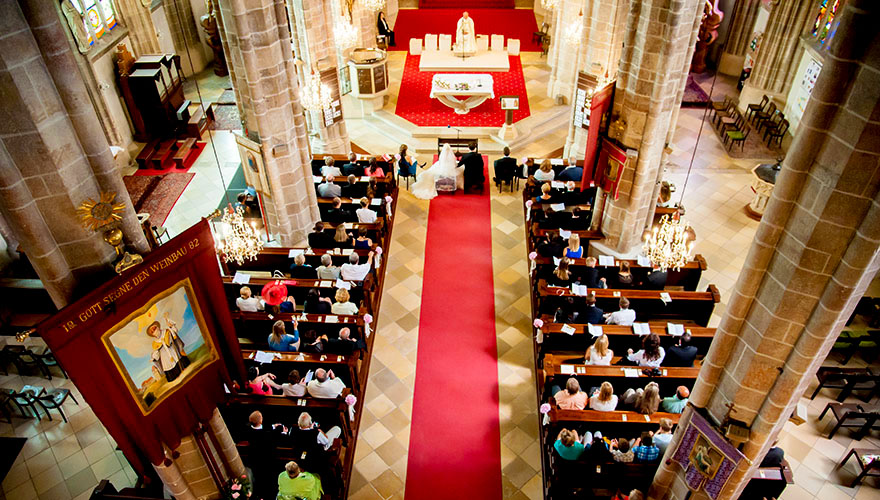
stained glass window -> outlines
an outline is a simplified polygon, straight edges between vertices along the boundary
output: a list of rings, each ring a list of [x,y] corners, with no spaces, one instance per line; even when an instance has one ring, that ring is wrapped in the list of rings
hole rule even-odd
[[[840,0],[819,0],[818,11],[810,33],[821,43],[824,43],[831,27],[834,17],[839,6]]]
[[[79,13],[83,18],[83,24],[89,36],[88,41],[90,45],[117,26],[114,14],[114,9],[112,4],[112,0],[72,0],[73,4]]]
[[[819,8],[811,32],[813,36],[817,35],[821,26],[826,13],[827,9],[828,0],[821,0],[819,3]]]

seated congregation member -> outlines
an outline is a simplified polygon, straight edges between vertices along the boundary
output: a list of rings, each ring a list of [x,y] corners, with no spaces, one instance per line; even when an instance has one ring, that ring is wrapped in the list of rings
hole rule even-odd
[[[315,225],[312,232],[308,234],[308,243],[310,247],[322,249],[334,248],[332,235],[325,232],[325,223],[319,220]]]
[[[377,26],[378,31],[379,35],[386,37],[388,46],[395,46],[395,34],[386,21],[384,12],[380,11],[378,15]]]
[[[760,467],[781,467],[784,459],[784,450],[777,446],[778,440],[773,443],[773,447],[769,450],[760,464]]]
[[[368,249],[372,248],[373,243],[371,239],[367,237],[368,232],[366,228],[360,227],[358,230],[358,237],[354,241],[352,246],[356,249]]]
[[[689,389],[684,386],[679,386],[676,391],[675,395],[670,397],[664,398],[661,403],[661,410],[670,413],[674,413],[678,414],[682,413],[687,404],[689,396]]]
[[[344,315],[356,315],[358,311],[358,306],[355,304],[349,301],[350,297],[348,290],[340,288],[336,292],[335,296],[336,302],[331,305],[331,314]]]
[[[247,286],[240,287],[240,297],[236,299],[236,305],[241,312],[256,312],[264,309],[264,304],[259,297],[253,297],[251,289]]]
[[[583,248],[580,244],[580,238],[577,233],[573,233],[569,238],[569,242],[567,247],[563,253],[564,256],[572,259],[581,258],[583,254]]]
[[[548,286],[569,287],[572,281],[572,276],[569,270],[569,259],[563,257],[556,268],[548,279]]]
[[[686,332],[678,337],[675,345],[670,347],[666,350],[666,354],[663,365],[667,367],[693,367],[698,351],[697,347],[690,345],[692,338],[690,333]]]
[[[307,314],[329,314],[333,303],[329,297],[322,297],[317,288],[313,288],[308,291],[304,304],[304,312]]]
[[[541,164],[538,170],[534,174],[535,180],[540,181],[553,181],[555,177],[555,173],[553,169],[552,165],[549,159],[545,159]]]
[[[591,223],[591,213],[589,210],[585,210],[581,208],[574,208],[572,212],[572,217],[566,223],[563,229],[572,230],[589,230]]]
[[[285,466],[285,470],[278,475],[277,484],[278,491],[276,500],[297,500],[301,499],[310,500],[320,500],[324,494],[320,477],[306,471],[300,469],[296,462],[290,461]],[[265,496],[262,498],[271,500],[270,497]]]
[[[376,157],[371,157],[369,164],[365,168],[365,175],[370,177],[379,178],[384,178],[385,174],[384,170],[379,166]],[[374,182],[372,178],[370,182]]]
[[[653,444],[651,434],[647,432],[643,432],[640,438],[637,438],[633,451],[637,462],[652,462],[657,461],[660,455],[658,447]]]
[[[325,165],[321,167],[321,175],[325,177],[332,176],[341,176],[342,174],[339,168],[334,166],[336,162],[332,156],[325,156],[324,161]]]
[[[611,451],[612,457],[615,462],[626,463],[630,463],[634,461],[634,452],[631,450],[630,443],[627,439],[622,438],[612,441],[612,447]]]
[[[512,180],[515,175],[517,164],[516,159],[510,157],[510,149],[506,145],[503,149],[503,157],[495,160],[494,165],[495,175],[493,178],[493,182],[500,187],[502,182],[512,182]]]
[[[618,402],[618,396],[613,394],[613,387],[610,382],[605,381],[601,385],[599,389],[589,400],[589,408],[593,410],[602,411],[606,412],[615,410]]]
[[[342,175],[347,176],[353,175],[358,177],[363,175],[363,169],[357,162],[357,155],[351,151],[348,156],[348,163],[344,164],[341,169]]]
[[[586,257],[585,262],[586,268],[582,274],[582,282],[588,289],[599,288],[607,288],[606,278],[599,276],[599,271],[596,269],[597,261],[596,257]]]
[[[581,390],[578,380],[572,377],[567,380],[565,390],[560,390],[555,392],[554,397],[557,405],[560,409],[581,410],[585,409],[588,399],[588,395]],[[555,385],[553,388],[557,388]]]
[[[660,367],[665,357],[665,352],[662,346],[660,346],[660,338],[658,334],[654,333],[650,333],[642,338],[642,348],[634,353],[632,349],[628,349],[627,359],[642,367],[651,367],[655,368]]]
[[[358,185],[358,177],[354,175],[348,175],[347,179],[347,183],[341,186],[342,197],[346,197],[351,199],[355,199],[361,197],[366,190],[362,185]]]
[[[331,255],[327,254],[321,255],[321,265],[316,270],[317,278],[324,280],[334,280],[338,279],[340,275],[340,271],[338,267],[333,265]]]
[[[584,445],[580,441],[579,437],[576,430],[562,429],[559,433],[557,439],[554,443],[554,448],[560,457],[565,460],[575,461],[579,459],[583,453],[585,449]]]
[[[541,195],[537,196],[534,201],[536,203],[552,203],[553,199],[552,190],[550,183],[545,183],[541,185]]]
[[[556,180],[563,181],[570,181],[579,182],[582,180],[584,171],[583,167],[577,166],[576,159],[573,157],[568,159],[568,165],[559,174],[556,178]]]
[[[485,180],[484,171],[484,165],[482,155],[476,152],[477,146],[477,142],[471,142],[468,146],[469,151],[462,156],[457,165],[459,167],[464,166],[464,189],[466,191],[473,187],[482,189]]]
[[[297,423],[297,428],[291,434],[296,442],[300,442],[309,445],[316,444],[322,446],[325,451],[329,449],[332,445],[333,441],[341,435],[341,427],[334,426],[325,432],[321,430],[319,424],[313,421],[309,413],[304,412],[300,414]]]
[[[323,352],[323,342],[318,336],[316,331],[312,329],[303,332],[301,336],[300,352],[319,354]]]
[[[605,313],[605,320],[606,324],[615,324],[619,325],[630,326],[635,322],[636,316],[635,311],[629,309],[630,301],[625,297],[621,297],[619,301],[619,310],[612,313]]]
[[[399,149],[398,172],[398,176],[402,177],[411,176],[416,176],[417,169],[419,165],[412,157],[407,154],[408,148],[407,144],[402,144]],[[424,167],[423,163],[422,167]]]
[[[334,248],[352,248],[353,243],[353,239],[349,233],[345,229],[345,225],[339,224],[336,228],[333,238],[333,242]]]
[[[277,442],[284,428],[278,424],[271,427],[263,427],[263,414],[259,411],[253,411],[248,418],[249,423],[244,434],[244,438],[248,443],[248,458],[245,464],[251,468],[253,476],[254,498],[269,498],[274,494],[273,473],[271,469]]]
[[[562,211],[557,211],[550,205],[546,205],[540,210],[534,211],[533,219],[538,225],[539,229],[553,230],[560,228],[570,215],[568,212]]]
[[[595,294],[591,292],[585,297],[584,305],[580,310],[577,317],[576,322],[582,324],[604,324],[604,315],[603,310],[597,307],[596,302]]]
[[[665,452],[673,436],[672,427],[673,429],[673,421],[665,417],[660,419],[658,431],[653,434],[652,438],[653,444],[659,448],[659,454],[662,456]]]
[[[346,222],[354,222],[355,216],[350,211],[344,208],[341,198],[337,197],[333,198],[331,208],[325,212],[323,219],[327,222],[334,224],[340,224]]]
[[[294,352],[298,350],[300,344],[299,333],[297,328],[298,324],[295,318],[291,321],[293,328],[293,334],[288,334],[283,321],[277,321],[273,324],[272,331],[268,338],[268,343],[270,350],[282,352]]]
[[[619,263],[619,270],[615,278],[616,278],[614,288],[631,288],[633,284],[633,278],[630,270],[630,266],[628,262],[621,260]]]
[[[290,277],[297,279],[317,279],[317,273],[315,268],[308,264],[306,262],[304,254],[299,254],[294,257],[294,263],[289,267]]]
[[[327,370],[320,368],[315,371],[314,377],[307,385],[308,392],[312,397],[330,399],[337,398],[346,387],[343,381],[335,376],[332,370]]]
[[[377,217],[377,213],[369,208],[370,200],[364,197],[359,200],[360,208],[356,210],[356,214],[358,219],[358,222],[363,223],[372,223],[376,222]]]
[[[587,350],[586,352],[584,364],[600,366],[610,366],[614,354],[612,350],[608,348],[609,344],[609,337],[603,333],[596,340]]]
[[[642,285],[642,289],[655,290],[662,290],[665,288],[667,280],[667,272],[661,270],[660,266],[653,266]]]
[[[281,390],[281,386],[274,382],[275,375],[271,373],[261,374],[256,366],[253,366],[248,369],[248,380],[247,387],[252,394],[271,395],[273,394],[272,388]]]
[[[649,382],[644,389],[640,388],[635,390],[631,388],[624,392],[621,398],[621,404],[641,414],[650,415],[657,411],[660,403],[659,387],[656,382]]]
[[[334,182],[335,178],[333,175],[329,175],[325,177],[325,179],[317,188],[317,192],[319,197],[330,198],[337,197],[341,197],[341,186],[340,186]]]
[[[536,252],[540,257],[555,257],[559,258],[562,257],[562,252],[566,245],[566,241],[557,234],[552,234],[552,235],[540,237],[535,244]]]
[[[554,312],[554,322],[559,323],[569,323],[573,322],[577,313],[573,297],[565,297],[561,305]]]
[[[597,432],[592,435],[592,441],[582,454],[581,459],[591,464],[602,464],[610,462],[613,460],[612,455],[604,441],[601,432]]]
[[[295,369],[289,372],[287,382],[281,384],[282,394],[289,397],[302,397],[306,395],[306,387],[304,379],[302,379],[298,371]]]
[[[323,344],[323,352],[326,352],[339,355],[349,355],[357,350],[362,348],[358,340],[351,337],[351,332],[348,327],[344,327],[339,331],[338,338],[328,338],[328,336],[324,335],[320,338]]]
[[[526,158],[520,166],[519,170],[517,173],[521,178],[525,179],[529,177],[534,175],[538,168],[539,167],[535,165],[534,158]]]
[[[370,251],[364,264],[359,264],[359,257],[357,253],[352,253],[349,257],[349,262],[341,266],[341,278],[345,280],[356,281],[362,281],[365,279],[371,268],[375,253],[374,251]]]
[[[295,311],[296,305],[294,297],[289,296],[277,305],[269,305],[266,309],[269,319],[273,319],[273,317],[281,313],[291,313]]]

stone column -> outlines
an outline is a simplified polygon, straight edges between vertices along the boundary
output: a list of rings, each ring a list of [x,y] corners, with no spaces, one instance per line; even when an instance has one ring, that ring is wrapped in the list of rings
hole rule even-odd
[[[179,456],[173,461],[177,466],[191,493],[197,498],[217,498],[220,493],[207,465],[206,458],[193,435],[188,435],[182,439],[175,451]],[[216,464],[222,468],[221,464],[214,459]]]
[[[728,27],[729,32],[726,46],[724,47],[719,64],[719,71],[724,74],[739,77],[742,70],[746,53],[753,33],[753,29],[761,3],[761,0],[740,0],[735,2],[733,9],[730,15],[730,23]]]
[[[786,99],[801,56],[804,49],[800,45],[800,36],[806,33],[816,3],[812,0],[781,0],[772,7],[761,45],[756,55],[756,59],[750,77],[746,82],[740,95],[739,106],[741,110],[745,110],[748,104],[760,102],[762,95],[766,94],[775,100],[777,107],[781,109]]]
[[[224,460],[230,466],[232,475],[239,476],[245,473],[245,467],[242,461],[234,441],[218,409],[215,409],[208,424],[210,432],[214,435],[219,446],[218,452],[223,455]]]
[[[754,466],[744,461],[731,477],[720,498],[736,498],[788,419],[880,265],[880,143],[876,140],[880,126],[880,37],[875,26],[880,7],[870,0],[850,0],[838,15],[840,23],[811,96],[800,127],[786,159],[727,308],[689,400],[698,407],[704,407],[717,422],[728,415],[750,426],[750,437],[741,450]],[[650,497],[684,499],[686,494],[680,467],[660,465]],[[675,449],[678,432],[668,450]]]
[[[90,102],[84,95],[75,65],[71,60],[66,37],[59,35],[59,18],[54,5],[34,0],[22,2],[0,2],[0,18],[4,19],[7,33],[0,47],[0,91],[4,97],[0,122],[0,212],[32,263],[54,303],[60,308],[76,298],[76,288],[110,272],[107,265],[115,260],[115,252],[98,234],[82,228],[75,208],[88,198],[97,200],[101,190],[117,190],[115,201],[131,205],[127,190],[117,188],[120,180],[107,159],[109,148],[96,122]],[[133,213],[129,208],[124,214],[124,228],[130,243],[145,249],[144,234],[132,230]],[[74,108],[71,115],[67,106]],[[82,128],[92,126],[89,132]]]
[[[603,214],[602,229],[606,237],[600,245],[603,250],[618,255],[626,255],[640,243],[654,201],[652,197],[663,155],[664,148],[677,117],[697,30],[704,5],[696,0],[669,3],[662,0],[651,0],[642,2],[631,2],[626,27],[623,53],[620,60],[613,113],[626,125],[622,135],[615,138],[627,148],[637,150],[637,155],[628,160],[621,174],[619,199],[606,204]]]
[[[254,121],[254,115],[253,104],[248,89],[246,74],[243,70],[244,65],[238,41],[236,28],[232,22],[233,17],[228,2],[220,2],[220,0],[211,0],[217,19],[217,24],[223,49],[227,62],[227,67],[242,125],[244,130],[249,130],[248,125]]]
[[[129,30],[129,37],[131,41],[131,45],[130,49],[135,57],[139,57],[146,54],[156,54],[161,53],[161,51],[149,8],[144,6],[141,0],[117,0],[113,3],[116,7],[116,12],[122,22]]]
[[[367,48],[376,46],[376,36],[378,35],[377,20],[378,12],[369,10],[363,6],[362,2],[355,2],[353,6],[352,17],[352,22],[358,33],[358,42],[357,47],[363,47]],[[340,61],[340,65],[344,63]]]
[[[181,66],[185,75],[191,75],[202,71],[205,67],[207,62],[199,36],[197,23],[193,15],[192,8],[189,0],[165,0],[164,3],[166,15],[175,50],[181,57]]]
[[[248,130],[251,138],[258,138],[263,146],[263,158],[271,191],[262,195],[270,232],[283,246],[293,246],[305,240],[307,233],[320,217],[312,178],[309,148],[293,57],[284,0],[219,0],[220,10],[229,45],[235,47],[230,58],[230,68],[241,86],[239,93],[248,96],[249,115]]]
[[[157,465],[153,464],[154,469],[162,482],[171,494],[173,498],[180,500],[196,500],[197,498],[189,487],[186,481],[176,463],[170,459],[166,459],[164,463]]]
[[[585,0],[561,0],[559,4],[553,11],[553,19],[550,30],[551,36],[551,45],[547,61],[551,69],[547,89],[547,95],[555,100],[560,96],[569,99],[576,84],[577,74],[580,64],[588,51],[589,43],[582,43],[575,47],[568,44],[565,39],[565,32],[578,20],[578,15],[582,13],[582,32],[586,37],[589,20],[587,15],[586,6],[589,2]]]

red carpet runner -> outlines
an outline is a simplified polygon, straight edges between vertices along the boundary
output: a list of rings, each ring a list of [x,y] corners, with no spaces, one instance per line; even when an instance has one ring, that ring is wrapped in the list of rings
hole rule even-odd
[[[501,109],[499,97],[503,95],[520,95],[520,109],[513,111],[513,119],[515,123],[529,116],[530,112],[520,58],[516,56],[509,56],[510,68],[509,72],[492,72],[495,98],[487,100],[466,114],[458,114],[452,109],[439,101],[430,97],[432,79],[435,74],[448,72],[439,72],[419,71],[420,56],[407,55],[395,114],[418,126],[441,126],[466,127],[485,126],[500,127],[504,122],[506,112]]]
[[[457,21],[466,9],[474,22],[476,34],[502,34],[506,39],[515,38],[521,41],[521,51],[541,51],[540,45],[532,41],[533,33],[538,30],[533,10],[529,9],[483,9],[458,7],[451,9],[400,9],[394,25],[396,46],[389,50],[408,51],[410,38],[419,38],[424,39],[424,35],[429,33],[436,34],[442,33],[451,34],[455,32]]]
[[[406,500],[436,500],[463,499],[500,500],[502,496],[501,483],[499,405],[492,260],[489,188],[488,181],[483,195],[440,195],[430,202],[419,329],[418,353],[405,494]]]

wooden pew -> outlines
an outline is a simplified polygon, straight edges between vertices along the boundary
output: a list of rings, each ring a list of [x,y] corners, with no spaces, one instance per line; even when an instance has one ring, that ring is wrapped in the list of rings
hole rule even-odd
[[[661,367],[662,375],[655,377],[643,374],[644,367],[632,366],[600,366],[565,363],[572,356],[556,355],[547,354],[544,360],[543,378],[539,372],[538,383],[549,389],[550,383],[564,387],[566,378],[575,377],[581,382],[582,390],[588,391],[590,387],[599,387],[603,381],[608,381],[613,385],[615,394],[620,396],[629,388],[642,388],[653,380],[660,386],[660,398],[673,396],[677,387],[681,385],[691,388],[700,371],[700,367]],[[564,374],[560,368],[562,364],[571,365],[576,372],[572,374]],[[635,377],[626,376],[625,369],[637,373]],[[544,400],[553,395],[546,390]]]
[[[302,306],[309,290],[313,288],[317,289],[322,297],[334,297],[336,292],[335,281],[329,280],[305,280],[299,279],[286,281],[296,284],[287,284],[288,294],[296,300],[297,310],[302,312]],[[246,285],[233,283],[234,277],[222,276],[225,292],[230,310],[238,310],[235,301],[240,295],[240,288],[245,285],[250,288],[253,296],[260,296],[263,286],[274,282],[278,279],[252,277]],[[361,313],[373,313],[373,295],[371,291],[372,277],[368,276],[367,280],[360,282],[351,282],[350,301],[361,306]]]
[[[345,396],[351,392],[344,392],[339,398],[331,399],[325,399],[309,397],[295,398],[277,395],[263,395],[240,393],[230,393],[221,411],[227,422],[242,422],[242,428],[247,425],[247,419],[251,412],[258,410],[263,413],[264,421],[269,425],[279,422],[287,426],[296,425],[296,421],[301,413],[306,412],[325,429],[334,426],[341,426],[343,442],[347,447],[351,444],[352,432],[352,427],[349,420],[347,405],[344,400]],[[234,426],[230,426],[231,432]]]
[[[252,360],[258,351],[253,349],[249,349],[242,346],[242,355],[247,363],[252,363],[260,367],[261,373],[271,372],[276,375],[276,383],[281,384],[286,382],[287,373],[296,368],[303,378],[309,370],[313,371],[319,368],[332,369],[335,375],[339,377],[354,394],[360,398],[363,394],[361,382],[358,372],[358,355],[340,355],[329,353],[320,354],[293,352],[277,352],[263,349],[264,352],[272,352],[278,356],[271,363],[259,364]]]
[[[234,261],[228,263],[220,259],[223,276],[234,276],[236,271],[272,271],[277,270],[287,274],[294,258],[289,257],[291,250],[302,251],[307,263],[316,268],[320,265],[320,259],[325,254],[330,254],[334,265],[339,266],[349,262],[350,255],[349,250],[363,258],[368,255],[370,249],[347,249],[345,253],[337,252],[333,249],[324,249],[304,247],[264,247],[258,254],[255,260],[247,261],[240,265]],[[377,224],[355,224],[352,226],[374,226]]]
[[[582,353],[593,343],[592,336],[588,333],[586,324],[569,324],[576,331],[570,335],[562,331],[564,323],[554,323],[552,315],[542,316],[543,325],[541,329],[543,336],[543,341],[540,346],[540,354],[558,351],[573,351]],[[617,354],[623,355],[629,347],[637,351],[641,347],[642,336],[636,335],[631,326],[613,325],[601,325],[604,334],[609,337],[609,347]],[[687,328],[692,333],[691,345],[696,346],[701,354],[706,354],[715,334],[715,328],[709,328],[692,326]],[[666,348],[677,343],[677,337],[669,335],[665,323],[649,324],[650,330],[660,336],[662,345]]]
[[[596,296],[596,306],[607,312],[617,311],[620,296],[625,297],[630,301],[630,308],[636,311],[636,320],[641,322],[658,320],[680,322],[680,320],[690,320],[700,326],[706,326],[713,311],[716,303],[720,302],[720,294],[715,286],[710,284],[706,292],[670,291],[628,289],[624,290],[604,289],[590,289]],[[537,286],[538,304],[542,313],[553,313],[561,302],[560,298],[573,297],[576,303],[582,303],[585,297],[573,294],[570,288],[565,288],[548,286],[546,280],[540,279]],[[672,301],[667,304],[660,300],[660,293],[668,293]]]
[[[707,268],[707,264],[702,255],[696,254],[694,259],[678,270],[671,269],[667,270],[667,287],[682,287],[687,291],[695,291],[703,273]],[[608,283],[614,283],[619,270],[619,262],[627,262],[630,266],[630,271],[635,283],[643,282],[653,266],[641,266],[636,259],[615,259],[615,265],[611,266],[595,265],[600,277],[604,277]],[[538,271],[538,276],[545,276],[556,268],[553,257],[539,257],[535,259]],[[569,270],[579,276],[586,268],[586,258],[570,259]]]
[[[341,169],[344,164],[349,163],[348,155],[340,154],[329,154],[327,155],[314,155],[311,162],[313,175],[317,176],[321,175],[321,169],[325,164],[324,157],[329,156],[334,157],[334,166]],[[395,166],[394,163],[396,163],[393,158],[391,162],[385,161],[381,155],[375,155],[377,161],[377,165],[383,169],[386,174],[390,172],[390,168]],[[356,162],[360,165],[365,166],[369,164],[370,155],[358,155]]]
[[[571,230],[571,234],[578,234],[582,242],[582,245],[585,245],[584,240],[600,240],[605,238],[604,233],[598,230]],[[536,224],[535,227],[530,231],[533,236],[542,236],[559,235],[559,229],[538,229]],[[532,241],[532,238],[528,239]],[[530,245],[530,250],[532,250]]]

